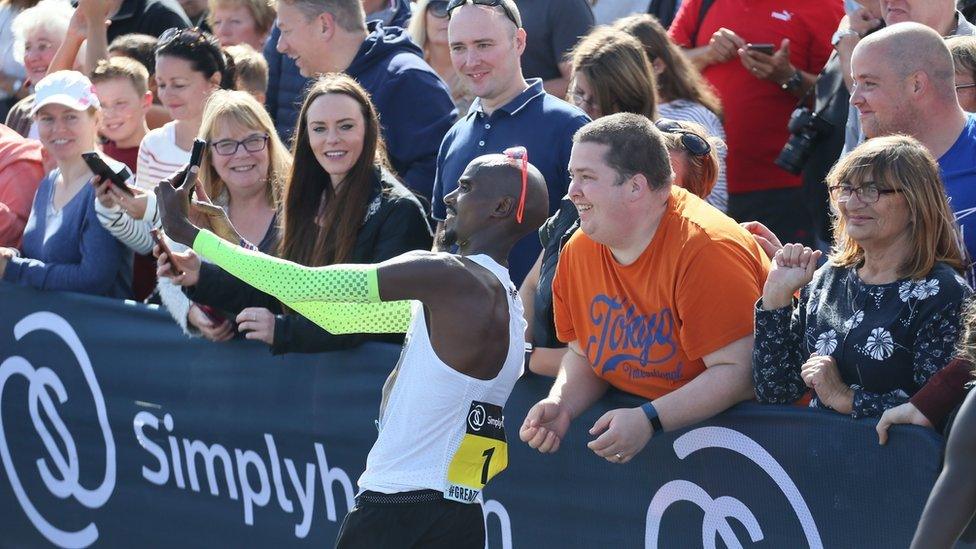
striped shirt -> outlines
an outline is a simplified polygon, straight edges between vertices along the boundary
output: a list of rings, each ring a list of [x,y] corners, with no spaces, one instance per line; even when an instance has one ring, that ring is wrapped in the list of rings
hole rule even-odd
[[[679,99],[665,103],[659,104],[658,109],[660,117],[681,121],[693,122],[702,125],[711,136],[720,138],[723,142],[723,146],[719,148],[719,174],[715,187],[705,200],[725,213],[728,209],[728,191],[726,179],[726,160],[727,150],[724,144],[726,137],[721,120],[711,111],[699,103],[683,99]]]
[[[132,219],[121,207],[106,208],[96,201],[96,212],[102,225],[118,239],[138,254],[147,254],[151,252],[153,243],[150,233],[151,229],[160,226],[160,218],[153,190],[160,180],[167,178],[189,161],[190,152],[179,148],[175,141],[175,121],[147,133],[140,144],[134,185],[147,191],[147,202],[145,214],[141,220]]]

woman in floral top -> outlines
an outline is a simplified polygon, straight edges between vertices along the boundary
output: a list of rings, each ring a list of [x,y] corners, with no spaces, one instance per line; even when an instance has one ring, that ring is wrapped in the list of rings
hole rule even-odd
[[[903,403],[951,360],[959,331],[960,308],[971,292],[960,274],[966,266],[956,239],[957,231],[935,160],[920,143],[910,137],[896,136],[868,140],[835,166],[827,181],[838,218],[834,227],[835,246],[826,265],[815,268],[821,253],[797,244],[786,245],[777,252],[756,311],[756,338],[752,372],[758,400],[765,403],[793,403],[812,388],[814,397],[810,405],[851,415],[855,418],[880,416],[886,409]],[[799,301],[793,298],[800,289]]]

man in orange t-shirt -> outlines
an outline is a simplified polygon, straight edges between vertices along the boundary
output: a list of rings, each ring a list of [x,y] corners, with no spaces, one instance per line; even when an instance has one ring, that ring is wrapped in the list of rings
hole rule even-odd
[[[685,190],[671,185],[673,177],[662,136],[645,117],[623,113],[592,121],[576,133],[569,166],[573,178],[568,194],[580,213],[581,227],[562,251],[553,284],[553,299],[557,336],[570,346],[549,396],[530,409],[520,433],[521,439],[543,452],[556,451],[571,421],[599,399],[610,385],[653,401],[636,408],[612,410],[600,418],[590,432],[599,437],[588,444],[592,451],[614,463],[625,463],[641,450],[656,430],[675,429],[706,419],[741,401],[754,398],[751,376],[754,308],[764,284],[770,262],[751,235],[724,214]]]

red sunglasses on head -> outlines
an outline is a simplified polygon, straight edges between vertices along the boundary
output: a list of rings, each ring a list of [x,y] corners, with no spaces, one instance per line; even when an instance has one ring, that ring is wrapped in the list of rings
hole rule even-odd
[[[510,163],[517,165],[521,169],[522,187],[518,206],[516,212],[516,221],[521,224],[524,216],[525,203],[527,188],[527,180],[528,156],[527,149],[522,146],[517,146],[506,149],[504,153]]]

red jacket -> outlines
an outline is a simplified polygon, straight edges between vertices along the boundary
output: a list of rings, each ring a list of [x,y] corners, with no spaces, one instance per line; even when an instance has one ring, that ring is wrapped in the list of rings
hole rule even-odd
[[[42,154],[43,147],[39,142],[23,138],[5,125],[0,124],[0,247],[19,247],[21,239],[32,205],[34,196],[44,173]]]

